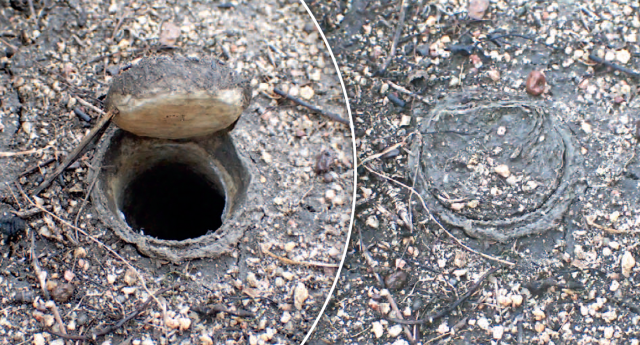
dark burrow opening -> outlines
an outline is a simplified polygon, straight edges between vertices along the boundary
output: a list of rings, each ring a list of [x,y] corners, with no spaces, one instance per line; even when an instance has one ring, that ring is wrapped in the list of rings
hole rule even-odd
[[[125,189],[121,210],[124,214],[127,222],[134,231],[141,231],[146,235],[165,240],[183,240],[191,238],[196,238],[218,229],[221,225],[226,202],[224,194],[214,181],[198,173],[189,165],[181,163],[161,163],[150,168],[134,178]]]

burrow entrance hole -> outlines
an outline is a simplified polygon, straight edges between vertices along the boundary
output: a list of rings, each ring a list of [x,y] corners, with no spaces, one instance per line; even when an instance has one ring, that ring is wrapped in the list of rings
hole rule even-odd
[[[196,238],[218,229],[221,225],[226,202],[224,193],[219,187],[220,183],[200,174],[187,164],[179,163],[160,163],[151,167],[132,179],[130,183],[125,187],[121,210],[131,228],[148,236],[166,240],[181,240]]]

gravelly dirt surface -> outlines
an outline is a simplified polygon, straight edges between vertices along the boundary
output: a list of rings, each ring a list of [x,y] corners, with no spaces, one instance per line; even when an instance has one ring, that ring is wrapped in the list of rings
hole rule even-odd
[[[63,339],[46,331],[69,333],[89,336],[112,325],[116,328],[90,342],[101,344],[227,344],[300,343],[320,310],[335,276],[350,223],[354,178],[352,133],[347,126],[330,121],[273,94],[273,86],[346,118],[345,100],[330,55],[305,9],[296,1],[239,2],[229,3],[152,1],[127,3],[84,1],[48,2],[35,1],[34,19],[26,1],[0,1],[0,103],[0,216],[9,217],[16,211],[35,211],[21,214],[28,228],[11,242],[4,234],[0,264],[0,344],[64,344]],[[140,57],[158,55],[215,58],[251,80],[253,99],[231,136],[256,173],[253,183],[261,184],[261,200],[252,200],[255,222],[229,256],[173,264],[141,256],[133,246],[123,242],[101,223],[90,202],[82,203],[90,186],[89,173],[93,150],[88,151],[38,198],[29,198],[48,212],[38,212],[26,197],[55,165],[51,163],[20,177],[30,166],[64,157],[91,127],[73,114],[76,108],[96,119],[100,114],[80,102],[84,100],[99,108],[114,74]],[[41,270],[47,273],[44,289],[56,302],[48,305],[34,270],[32,249]],[[324,150],[332,153],[327,172],[316,173],[316,159]],[[138,308],[142,311],[123,325],[116,324]],[[169,288],[148,301],[149,293]],[[59,310],[60,321],[56,320],[54,310]]]
[[[589,54],[637,72],[639,67],[638,48],[640,21],[637,2],[625,1],[543,2],[521,1],[492,1],[481,21],[469,19],[467,1],[354,1],[308,2],[328,38],[343,73],[354,117],[358,163],[358,182],[354,233],[336,292],[311,339],[312,344],[491,344],[637,344],[640,337],[638,252],[640,223],[640,161],[637,156],[640,104],[637,95],[637,74],[618,71],[588,58]],[[466,110],[476,105],[471,96],[491,101],[520,100],[540,105],[557,124],[568,131],[578,159],[568,167],[566,153],[548,153],[556,156],[527,165],[517,153],[518,139],[527,144],[528,133],[508,133],[527,126],[526,115],[507,112],[511,119],[498,115],[491,121],[468,123],[464,114],[448,118],[432,118],[437,107],[449,103]],[[576,166],[581,186],[557,224],[545,232],[502,242],[489,238],[471,238],[474,233],[449,224],[443,212],[478,219],[499,219],[536,212],[558,187],[553,178],[534,173],[543,164],[555,165],[556,173]],[[527,94],[526,79],[533,70],[545,73],[547,89],[540,97]],[[424,189],[409,161],[416,158],[416,148],[422,148],[422,160],[432,154],[430,165],[421,165],[422,172],[431,167]],[[388,58],[403,4],[407,4],[404,26],[399,36],[397,49],[385,72],[377,73]],[[388,318],[397,318],[392,301],[406,320],[424,319],[420,326],[403,326]],[[423,198],[432,197],[432,219],[417,195],[409,191],[414,184]],[[495,44],[488,38],[496,33],[526,35],[501,38]],[[422,97],[421,101],[393,87],[400,86]],[[457,47],[478,48],[465,56]],[[534,136],[540,142],[551,139],[543,134]],[[453,93],[462,95],[457,103],[450,100]],[[495,140],[506,131],[507,141]],[[498,271],[484,277],[494,267]]]

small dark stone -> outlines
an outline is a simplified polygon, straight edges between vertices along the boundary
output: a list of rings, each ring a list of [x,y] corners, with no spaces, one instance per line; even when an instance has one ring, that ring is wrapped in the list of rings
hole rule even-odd
[[[414,45],[410,43],[406,45],[405,44],[404,50],[404,54],[406,55],[410,55],[412,54],[414,49]]]
[[[639,120],[635,122],[635,136],[638,141],[640,141],[640,120]]]
[[[453,54],[458,54],[462,56],[468,56],[472,55],[475,51],[476,50],[476,46],[472,45],[456,44],[458,45],[453,45],[448,48],[449,51]]]
[[[114,76],[118,75],[120,71],[120,67],[118,66],[108,66],[106,70],[107,74],[111,75],[109,76]]]
[[[29,4],[28,0],[10,0],[10,6],[14,9],[18,11],[26,12],[27,13],[30,11]],[[41,7],[40,2],[41,1],[35,0],[32,1],[34,8],[34,10],[38,9]]]
[[[385,279],[385,284],[389,290],[399,290],[403,288],[406,284],[408,279],[408,275],[406,272],[402,271],[396,271],[396,272],[389,274]]]
[[[84,112],[81,108],[77,107],[74,110],[75,115],[82,120],[86,122],[90,122],[91,121],[91,117]]]
[[[34,291],[25,289],[21,289],[17,292],[16,292],[14,296],[13,295],[12,303],[17,304],[30,304],[34,302],[35,296]]]
[[[6,236],[9,241],[13,240],[21,233],[26,229],[26,223],[20,218],[16,216],[5,216],[0,218],[0,231]]]
[[[430,49],[428,45],[424,44],[426,45],[419,45],[416,47],[416,51],[419,55],[424,56],[429,56]]]
[[[391,102],[400,107],[404,107],[406,104],[406,102],[398,97],[394,94],[393,93],[389,93],[387,96],[387,97]]]
[[[529,282],[525,284],[524,283],[524,287],[528,289],[533,295],[538,296],[542,295],[544,293],[551,287],[557,285],[557,283],[554,279],[548,278],[546,279],[538,280]]]

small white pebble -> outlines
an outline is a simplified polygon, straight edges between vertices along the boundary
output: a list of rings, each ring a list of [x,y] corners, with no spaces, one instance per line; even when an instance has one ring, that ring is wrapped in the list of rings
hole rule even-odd
[[[510,175],[510,171],[508,166],[504,164],[502,164],[495,167],[494,170],[496,173],[505,178],[509,177]]]

